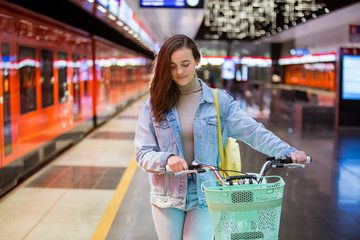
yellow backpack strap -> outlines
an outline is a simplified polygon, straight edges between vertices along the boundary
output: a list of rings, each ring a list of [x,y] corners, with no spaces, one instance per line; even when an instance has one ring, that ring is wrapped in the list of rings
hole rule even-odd
[[[219,108],[218,93],[218,89],[214,89],[214,94],[215,106],[217,114],[218,130],[218,138],[219,150],[220,162],[223,162],[224,156],[222,140],[221,126],[220,115]]]

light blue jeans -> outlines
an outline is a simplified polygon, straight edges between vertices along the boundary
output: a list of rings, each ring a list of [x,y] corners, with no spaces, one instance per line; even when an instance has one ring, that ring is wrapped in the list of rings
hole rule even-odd
[[[188,185],[186,203],[185,210],[174,208],[162,208],[152,205],[152,214],[156,230],[159,240],[209,240],[213,239],[213,230],[211,224],[208,208],[199,208],[196,184],[193,177],[188,177]]]

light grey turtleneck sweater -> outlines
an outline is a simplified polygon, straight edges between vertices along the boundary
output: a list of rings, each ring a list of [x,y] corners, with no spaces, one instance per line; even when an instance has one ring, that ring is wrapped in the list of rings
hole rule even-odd
[[[180,123],[181,135],[184,158],[189,166],[194,159],[194,139],[193,120],[195,112],[200,100],[202,91],[200,82],[197,79],[196,73],[194,77],[190,82],[184,86],[177,85],[181,93],[180,99],[178,101],[175,106],[178,114]]]

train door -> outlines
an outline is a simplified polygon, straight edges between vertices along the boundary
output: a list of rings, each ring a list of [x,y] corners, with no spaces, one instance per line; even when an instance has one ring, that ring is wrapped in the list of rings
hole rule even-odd
[[[10,73],[11,67],[10,50],[11,44],[10,46],[11,39],[13,35],[13,18],[0,10],[0,26],[1,30],[0,37],[0,98],[0,190],[3,183],[3,178],[2,167],[7,164],[4,162],[4,158],[9,155],[13,152],[11,117],[11,107],[10,100],[11,94]]]
[[[73,108],[74,120],[80,119],[81,117],[81,103],[80,84],[80,55],[78,54],[72,54],[73,62]]]
[[[1,112],[1,126],[2,126],[0,134],[3,137],[0,141],[2,150],[1,154],[1,158],[8,155],[12,153],[12,144],[11,125],[11,121],[10,88],[10,45],[7,43],[1,43],[1,82],[0,101],[1,107],[2,105]]]
[[[3,72],[2,61],[3,63],[2,47],[2,43],[0,46],[1,59],[0,64],[1,67],[0,72],[0,185],[1,187],[2,179],[2,171],[1,169],[3,165],[3,144],[4,140],[3,125],[3,98],[4,100],[3,93]]]

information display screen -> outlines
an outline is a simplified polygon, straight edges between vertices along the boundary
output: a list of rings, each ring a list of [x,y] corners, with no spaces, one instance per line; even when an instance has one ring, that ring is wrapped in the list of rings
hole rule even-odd
[[[155,7],[174,8],[203,8],[203,0],[140,0],[140,6],[143,7]]]
[[[235,78],[235,62],[231,59],[225,59],[224,63],[222,65],[222,78],[227,80],[231,80]]]
[[[344,128],[353,128],[360,129],[360,116],[359,112],[360,106],[360,48],[340,48],[338,58],[339,75],[338,73],[339,81],[339,88],[337,100],[337,120],[336,124],[339,129]]]
[[[342,99],[347,100],[360,100],[360,55],[343,55],[342,64]]]

